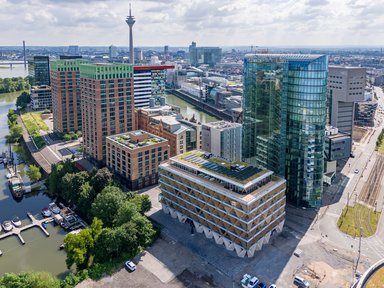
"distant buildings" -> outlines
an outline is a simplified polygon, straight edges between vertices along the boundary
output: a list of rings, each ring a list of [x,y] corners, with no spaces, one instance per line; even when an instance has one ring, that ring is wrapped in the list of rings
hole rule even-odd
[[[287,179],[287,199],[295,205],[318,208],[321,204],[323,187],[322,182],[324,166],[324,141],[326,118],[326,93],[328,62],[327,56],[317,55],[267,54],[246,55],[244,62],[243,130],[243,160],[250,163],[260,165]]]
[[[33,110],[37,110],[50,109],[52,106],[52,98],[51,87],[46,85],[41,85],[43,86],[32,86],[31,89],[31,107]]]
[[[149,99],[152,97],[159,97],[165,95],[166,69],[174,69],[174,66],[168,66],[160,65],[158,66],[134,66],[134,100],[135,108],[149,107]]]
[[[231,162],[241,161],[242,153],[242,124],[234,123],[223,121],[214,122],[206,123],[202,125],[202,148],[203,150],[211,153],[216,156],[227,160]]]
[[[329,66],[328,84],[327,87],[328,123],[332,126],[338,128],[340,132],[346,133],[352,135],[353,130],[355,102],[363,101],[364,97],[366,82],[366,69],[358,67]]]
[[[94,159],[100,163],[105,163],[106,155],[106,136],[132,131],[135,126],[133,92],[133,66],[128,64],[105,64],[86,64],[80,65],[80,76],[82,119],[82,128],[84,151],[86,155]]]
[[[222,54],[222,49],[218,47],[198,47],[196,46],[196,42],[192,42],[192,43],[189,47],[189,51],[190,61],[191,65],[196,67],[202,64],[206,64],[212,67],[217,63],[221,62]]]
[[[117,58],[118,56],[118,54],[117,47],[112,45],[110,46],[109,47],[109,58],[112,59]]]
[[[106,137],[106,165],[120,177],[122,183],[126,184],[129,189],[134,190],[141,189],[148,186],[156,184],[158,180],[158,167],[163,161],[168,159],[169,155],[168,141],[165,139],[140,130],[119,134]]]
[[[64,60],[51,61],[52,97],[53,127],[54,131],[63,133],[81,131],[82,129],[81,100],[80,81],[80,65],[88,62],[82,59],[70,59],[67,55]]]
[[[50,86],[50,72],[49,57],[47,56],[34,56],[33,58],[28,60],[28,70],[30,78],[30,85],[33,86],[37,86],[46,85]]]
[[[70,45],[68,49],[68,54],[73,56],[80,55],[80,53],[79,46],[77,45]]]
[[[169,162],[161,163],[160,168],[160,201],[164,212],[184,223],[189,223],[191,227],[191,233],[195,232],[202,233],[208,238],[212,239],[218,244],[223,246],[228,250],[236,252],[239,257],[252,257],[256,251],[261,249],[264,244],[268,243],[271,236],[276,232],[281,232],[285,221],[285,180],[275,176],[270,171],[249,166],[245,167],[236,166],[231,163],[212,157],[210,153],[205,153],[201,151],[192,151],[172,158]]]
[[[187,152],[192,150],[201,148],[201,124],[183,119],[181,115],[173,110],[172,107],[165,105],[165,99],[161,99],[162,103],[159,105],[152,104],[147,108],[136,109],[136,120],[138,129],[144,130],[168,140],[170,147],[170,155],[173,156]]]

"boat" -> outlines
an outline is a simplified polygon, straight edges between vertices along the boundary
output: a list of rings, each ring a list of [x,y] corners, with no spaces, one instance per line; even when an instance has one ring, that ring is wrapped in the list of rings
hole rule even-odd
[[[46,207],[42,209],[42,212],[41,212],[44,217],[49,217],[53,214],[52,213],[49,209],[50,208],[46,208]]]
[[[58,214],[60,213],[60,209],[59,208],[56,204],[57,203],[51,202],[53,203],[50,203],[48,207],[49,207],[49,208],[54,214]]]
[[[19,218],[20,217],[15,216],[17,217],[15,217],[11,220],[12,224],[16,227],[20,227],[21,226],[21,222]]]
[[[0,256],[4,255],[3,254],[3,253],[0,249]]]
[[[0,225],[0,233],[2,230],[2,225]]]
[[[9,179],[9,186],[11,190],[12,194],[15,198],[22,198],[22,197],[24,193],[23,183],[21,179],[19,177],[15,176],[14,176]]]
[[[42,222],[42,226],[45,230],[47,228],[47,224],[44,222],[43,224]]]
[[[5,232],[8,232],[12,230],[13,228],[11,221],[7,220],[5,221],[4,221],[2,225]]]
[[[65,244],[64,243],[60,245],[59,248],[61,250],[65,248]]]
[[[8,161],[7,158],[4,158],[3,161],[4,165],[6,165]]]
[[[7,173],[6,176],[7,180],[8,179],[12,178],[12,174],[11,173]]]

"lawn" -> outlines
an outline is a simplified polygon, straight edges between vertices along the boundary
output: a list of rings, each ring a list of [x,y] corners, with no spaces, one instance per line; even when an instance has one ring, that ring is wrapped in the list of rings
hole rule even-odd
[[[362,237],[368,237],[373,235],[376,231],[377,226],[380,218],[380,213],[378,212],[375,213],[373,209],[361,204],[357,204],[354,206],[346,206],[343,210],[341,215],[337,223],[338,226],[341,231],[351,236],[355,237],[360,235],[360,227],[362,227]]]
[[[379,153],[384,154],[384,141],[382,141],[382,142],[378,147],[377,149]]]
[[[369,288],[380,288],[384,287],[383,285],[384,281],[384,268],[382,268],[378,271],[370,278],[368,283],[366,287]]]
[[[21,115],[23,121],[25,126],[28,131],[29,134],[33,139],[38,149],[39,149],[45,146],[46,144],[43,138],[40,134],[40,130],[48,131],[49,130],[47,126],[41,117],[41,112],[32,112],[30,113],[26,113]]]

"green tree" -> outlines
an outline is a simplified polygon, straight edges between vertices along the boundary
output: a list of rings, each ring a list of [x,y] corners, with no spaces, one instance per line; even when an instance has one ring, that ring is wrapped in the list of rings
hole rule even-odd
[[[134,215],[137,214],[138,214],[137,207],[135,204],[129,201],[125,201],[119,208],[116,214],[114,221],[115,226],[120,226],[131,221]]]
[[[8,126],[11,127],[15,124],[16,124],[18,115],[16,114],[14,109],[9,109],[8,112],[7,116],[8,118]]]
[[[29,164],[29,168],[26,173],[30,180],[33,182],[39,181],[42,177],[42,175],[40,171],[40,168],[35,165],[31,164],[30,166]]]
[[[32,288],[60,288],[60,281],[52,276],[52,275],[46,272],[23,272],[18,274],[12,273],[5,273],[0,279],[0,288],[27,288],[25,287]]]
[[[101,192],[104,188],[112,184],[113,183],[112,174],[108,169],[109,168],[101,168],[103,169],[99,169],[92,178],[91,181],[91,185],[97,194]]]
[[[80,195],[82,185],[88,182],[89,180],[89,176],[87,172],[83,171],[82,172],[72,173],[66,173],[62,179],[62,188],[60,196],[69,203],[74,204],[76,204]]]
[[[133,198],[130,201],[134,203],[136,206],[138,211],[142,214],[143,214],[151,209],[152,205],[152,204],[148,195],[141,195],[135,194]]]
[[[95,200],[92,205],[91,211],[93,216],[100,218],[103,222],[105,226],[110,227],[112,226],[116,213],[123,203],[125,199],[124,193],[117,187],[111,186],[106,186],[101,193],[97,195]]]
[[[151,222],[144,216],[139,214],[135,214],[133,217],[131,222],[134,224],[137,230],[137,234],[136,234],[138,242],[139,245],[144,248],[151,244],[156,234],[156,232],[153,228],[153,226]]]
[[[9,131],[10,131],[10,134],[6,136],[7,143],[14,143],[18,142],[21,137],[22,137],[23,129],[20,125],[16,124],[12,126]]]
[[[73,162],[69,160],[65,160],[64,162],[52,165],[52,171],[50,175],[48,177],[48,194],[53,197],[61,196],[60,195],[63,189],[62,184],[62,178],[63,178],[65,174],[70,173],[78,172],[78,170],[75,166]]]
[[[23,92],[22,94],[17,97],[16,102],[16,106],[21,108],[19,109],[23,110],[26,109],[27,105],[31,102],[30,94],[26,92]],[[18,90],[22,90],[23,88],[23,86],[21,86]]]
[[[92,219],[91,218],[91,212],[90,214],[91,206],[93,201],[96,196],[94,190],[91,186],[90,183],[86,182],[81,186],[80,191],[80,192],[77,203],[77,208],[82,215],[82,216],[88,220]]]
[[[64,136],[64,140],[66,141],[70,141],[71,140],[71,136],[69,134],[65,134]]]

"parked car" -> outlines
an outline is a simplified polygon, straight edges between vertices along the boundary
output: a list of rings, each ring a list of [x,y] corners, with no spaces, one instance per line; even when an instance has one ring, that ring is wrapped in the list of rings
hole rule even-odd
[[[360,172],[358,171],[360,170],[356,169],[354,171],[355,174],[358,174]]]
[[[258,282],[259,284],[259,280],[258,278],[254,276],[254,277],[251,278],[248,284],[248,288],[253,288],[257,287]]]
[[[249,284],[251,277],[252,279],[252,276],[248,274],[244,274],[242,280],[241,278],[241,282],[240,282],[242,287],[244,288],[248,288],[248,282]]]
[[[257,287],[260,288],[267,288],[267,284],[263,282],[260,282]]]
[[[309,282],[303,278],[299,276],[295,276],[294,279],[293,283],[300,288],[309,288],[310,286]]]
[[[278,287],[274,284],[272,284],[268,287],[271,288],[276,288]]]
[[[126,261],[125,264],[126,269],[130,271],[131,272],[135,271],[136,269],[136,265],[131,261]]]

